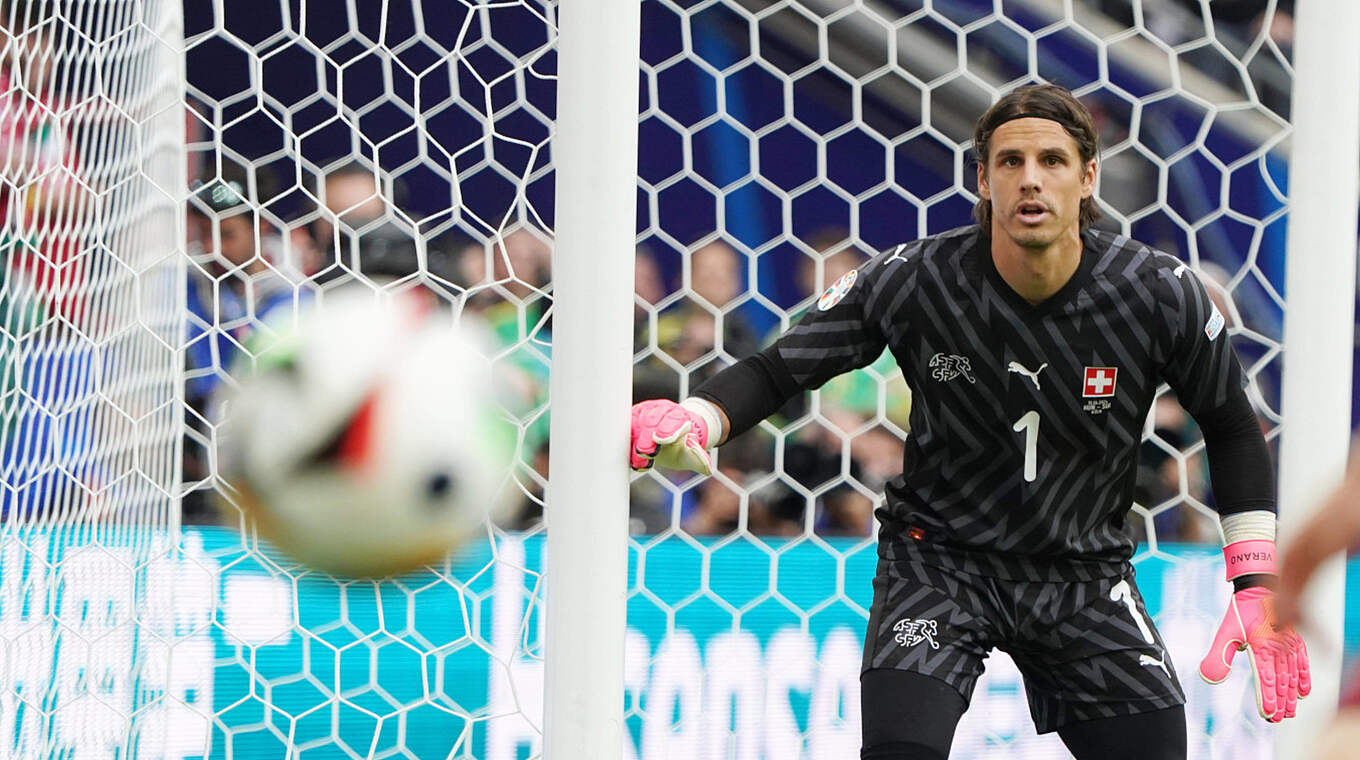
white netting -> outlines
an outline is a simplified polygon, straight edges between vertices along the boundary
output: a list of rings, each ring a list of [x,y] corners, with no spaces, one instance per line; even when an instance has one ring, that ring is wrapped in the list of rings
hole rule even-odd
[[[125,744],[129,717],[140,712],[147,722],[165,721],[171,705],[155,697],[168,652],[159,630],[137,625],[138,614],[158,593],[151,587],[179,520],[180,357],[183,323],[180,189],[183,185],[182,98],[178,8],[169,3],[8,2],[0,5],[0,257],[0,521],[0,754],[9,757],[108,756]]]
[[[44,4],[6,3],[3,20],[3,61],[0,65],[0,152],[4,267],[0,323],[0,400],[3,479],[0,510],[10,526],[81,525],[97,533],[115,532],[130,523],[170,526],[178,522],[174,455],[178,428],[176,351],[180,338],[176,196],[180,178],[180,71],[176,41],[178,17],[170,8],[129,2]]]
[[[40,532],[5,544],[0,579],[0,754],[138,757],[526,757],[541,747],[542,489],[546,478],[553,174],[548,147],[555,106],[554,6],[535,2],[259,2],[186,4],[182,42],[174,15],[152,3],[58,3],[44,34],[7,47],[10,68],[37,50],[74,79],[46,89],[10,77],[2,129],[32,157],[4,176],[10,200],[60,178],[70,200],[9,215],[4,345],[6,525],[72,523],[71,515],[161,509],[152,523],[168,526],[175,425],[182,425],[184,532],[149,561],[134,561],[118,535],[90,543]],[[1214,17],[1209,2],[1011,0],[708,2],[643,1],[635,383],[637,397],[677,396],[787,327],[825,286],[874,251],[968,222],[975,191],[968,143],[975,118],[1007,87],[1041,77],[1072,87],[1095,112],[1103,135],[1101,198],[1107,224],[1183,257],[1214,283],[1273,441],[1277,429],[1286,121],[1290,74],[1280,23]],[[872,509],[900,461],[911,396],[887,357],[796,403],[720,453],[714,479],[651,473],[633,480],[625,752],[627,757],[848,757],[858,751],[858,660],[874,562]],[[492,324],[505,411],[518,424],[521,507],[514,520],[442,566],[392,583],[338,582],[282,560],[248,532],[217,467],[218,394],[251,359],[243,346],[270,314],[285,316],[336,287],[403,289],[421,285]],[[1260,744],[1266,734],[1240,676],[1210,691],[1192,673],[1223,601],[1201,444],[1188,418],[1167,398],[1149,421],[1134,517],[1146,535],[1138,575],[1190,695],[1192,758]],[[1060,756],[1056,740],[1033,737],[1015,667],[995,657],[957,737],[955,758]],[[177,80],[185,54],[184,106],[166,110],[166,78]],[[175,403],[166,363],[184,361],[183,415]],[[172,253],[180,203],[187,209],[187,257]],[[188,183],[173,138],[182,123],[188,129]],[[187,291],[187,318],[169,320]]]
[[[970,144],[974,120],[1002,91],[1040,77],[1069,87],[1092,109],[1102,133],[1101,223],[1180,256],[1204,275],[1226,315],[1271,441],[1278,431],[1285,158],[1277,150],[1288,132],[1287,16],[1271,35],[1271,17],[1215,19],[1207,3],[914,2],[808,2],[644,5],[644,71],[649,86],[642,121],[641,184],[649,204],[639,261],[639,378],[643,396],[676,394],[751,350],[806,309],[826,285],[874,251],[968,222],[976,191]],[[852,756],[857,738],[853,709],[858,647],[841,646],[839,636],[860,636],[871,557],[871,512],[885,481],[899,471],[910,397],[889,355],[866,370],[841,378],[722,450],[713,480],[650,474],[634,481],[634,522],[691,543],[709,573],[673,596],[653,595],[647,574],[637,595],[667,612],[710,604],[725,626],[759,633],[749,676],[793,680],[764,692],[763,713],[728,733],[728,694],[742,692],[715,674],[725,650],[714,642],[680,668],[705,666],[703,688],[694,682],[691,722],[649,733],[654,721],[669,727],[671,702],[635,705],[634,720],[676,757],[694,739],[715,757],[734,747],[738,756]],[[1269,746],[1242,678],[1212,690],[1192,675],[1225,593],[1213,557],[1218,538],[1199,433],[1172,397],[1163,395],[1149,418],[1131,521],[1145,541],[1137,558],[1140,578],[1189,695],[1192,757],[1232,746]],[[1002,655],[993,658],[955,742],[955,757],[1063,755],[1057,739],[1034,737],[1015,667]],[[786,581],[786,566],[805,555],[836,579],[798,574],[816,593]],[[810,694],[806,714],[787,720],[786,690]],[[697,626],[666,613],[667,641],[689,637]],[[719,562],[726,551],[769,566],[755,571]],[[673,654],[663,645],[653,659],[653,679]],[[843,705],[817,721],[819,698]],[[799,642],[789,654],[774,644],[785,632]],[[723,583],[718,569],[756,577]],[[637,539],[644,557],[661,542]],[[771,715],[780,729],[759,732]],[[661,693],[688,695],[668,682]]]

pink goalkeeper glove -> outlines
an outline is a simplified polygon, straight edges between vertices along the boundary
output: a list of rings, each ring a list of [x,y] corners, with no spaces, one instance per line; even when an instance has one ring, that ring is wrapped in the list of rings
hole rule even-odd
[[[633,406],[631,416],[631,437],[630,466],[636,471],[645,471],[655,464],[674,469],[688,470],[711,476],[711,460],[706,449],[710,438],[710,419],[707,412],[691,400],[678,404],[668,400],[660,399],[641,402]]]
[[[1209,683],[1220,683],[1228,676],[1233,658],[1238,651],[1247,650],[1255,681],[1258,710],[1267,721],[1279,722],[1296,714],[1297,700],[1310,694],[1311,686],[1307,653],[1303,640],[1292,627],[1278,625],[1275,619],[1273,591],[1258,585],[1235,592],[1209,652],[1198,667],[1201,677]],[[1238,541],[1225,547],[1229,578],[1255,573],[1274,573],[1274,542],[1262,540]]]

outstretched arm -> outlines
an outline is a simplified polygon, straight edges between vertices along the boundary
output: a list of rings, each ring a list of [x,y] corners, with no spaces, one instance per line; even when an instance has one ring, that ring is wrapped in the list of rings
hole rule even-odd
[[[707,451],[744,432],[775,412],[802,389],[782,365],[778,343],[723,370],[697,388],[694,395],[680,403],[659,399],[641,402],[633,407],[630,467],[642,472],[657,464],[667,468],[689,470],[710,476],[711,464]]]
[[[893,318],[885,309],[884,293],[901,293],[909,287],[905,282],[908,257],[884,254],[857,270],[852,270],[825,291],[813,309],[768,348],[721,371],[694,391],[694,395],[678,404],[668,400],[647,400],[633,407],[630,463],[634,470],[647,470],[654,464],[710,474],[712,466],[706,450],[749,430],[804,390],[818,387],[836,375],[868,364],[880,356],[886,344],[882,320]]]
[[[1304,588],[1321,563],[1327,558],[1356,544],[1360,537],[1360,446],[1353,446],[1353,451],[1345,478],[1340,486],[1334,490],[1297,536],[1287,545],[1283,554],[1278,594],[1277,613],[1282,624],[1298,624],[1301,618],[1299,600]]]

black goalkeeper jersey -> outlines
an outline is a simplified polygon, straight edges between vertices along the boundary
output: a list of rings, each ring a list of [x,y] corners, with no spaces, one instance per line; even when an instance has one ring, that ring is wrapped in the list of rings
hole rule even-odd
[[[1039,305],[1030,305],[1004,282],[991,259],[989,240],[973,225],[909,243],[880,255],[833,286],[803,320],[779,338],[774,348],[797,385],[813,389],[842,372],[871,363],[888,347],[914,393],[902,475],[889,482],[881,518],[892,541],[880,543],[886,557],[912,558],[976,573],[1019,580],[1086,580],[1117,574],[1135,548],[1124,521],[1132,501],[1138,450],[1149,408],[1162,381],[1168,383],[1190,414],[1213,410],[1241,391],[1243,373],[1230,345],[1223,318],[1195,273],[1181,261],[1126,237],[1091,230],[1083,234],[1083,252],[1076,272],[1062,289]]]

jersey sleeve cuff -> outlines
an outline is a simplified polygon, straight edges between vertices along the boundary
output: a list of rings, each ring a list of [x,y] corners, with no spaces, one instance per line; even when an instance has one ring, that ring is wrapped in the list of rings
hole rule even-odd
[[[1276,516],[1273,511],[1263,510],[1250,510],[1221,516],[1220,520],[1225,546],[1244,541],[1255,540],[1265,540],[1273,543],[1276,539]]]
[[[707,427],[708,434],[707,439],[708,448],[716,447],[723,439],[724,432],[720,415],[715,405],[708,401],[700,398],[692,397],[685,399],[680,405],[704,421]]]

